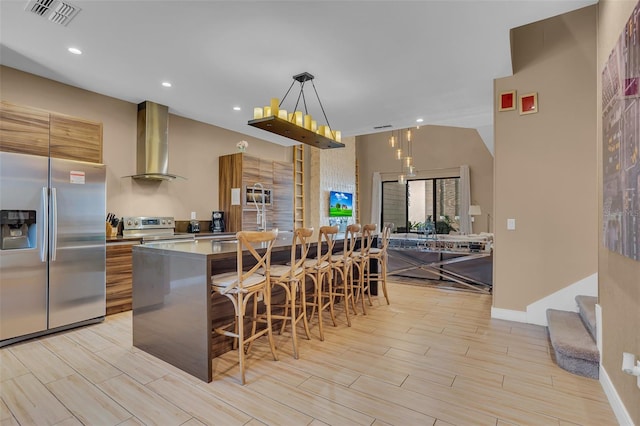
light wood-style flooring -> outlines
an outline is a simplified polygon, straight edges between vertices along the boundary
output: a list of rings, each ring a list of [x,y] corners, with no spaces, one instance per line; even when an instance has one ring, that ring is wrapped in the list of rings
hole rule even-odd
[[[376,297],[368,316],[358,315],[349,329],[341,314],[339,326],[325,325],[326,341],[319,342],[315,321],[312,340],[300,339],[300,360],[294,360],[288,334],[276,335],[280,361],[273,361],[265,338],[257,341],[248,359],[247,386],[240,386],[235,352],[214,360],[214,382],[207,384],[133,347],[130,312],[109,316],[104,322],[0,349],[0,421],[2,425],[203,425],[415,425],[616,425],[615,417],[598,382],[570,374],[556,366],[551,358],[545,327],[490,319],[491,296],[390,282],[391,305],[387,307],[382,296]]]

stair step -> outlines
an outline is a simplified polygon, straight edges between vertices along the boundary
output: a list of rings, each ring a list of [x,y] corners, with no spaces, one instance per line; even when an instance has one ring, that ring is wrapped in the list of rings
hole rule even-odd
[[[582,320],[586,326],[594,341],[597,341],[596,326],[596,319],[595,308],[597,301],[597,297],[581,295],[577,295],[575,299],[578,305],[580,315]]]
[[[554,350],[557,364],[562,368],[572,373],[591,378],[598,378],[600,356],[595,342],[588,331],[578,313],[563,311],[552,309],[547,309],[547,315],[549,336]]]

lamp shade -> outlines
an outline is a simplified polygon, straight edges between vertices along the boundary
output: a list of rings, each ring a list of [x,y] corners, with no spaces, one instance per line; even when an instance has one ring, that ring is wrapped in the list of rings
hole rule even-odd
[[[470,205],[468,214],[471,216],[477,216],[481,215],[481,209],[479,205]]]

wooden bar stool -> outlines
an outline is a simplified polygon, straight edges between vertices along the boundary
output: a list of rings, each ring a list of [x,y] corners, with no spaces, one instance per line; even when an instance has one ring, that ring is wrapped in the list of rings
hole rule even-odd
[[[272,312],[271,319],[282,319],[281,334],[289,320],[291,324],[291,333],[294,359],[299,357],[296,326],[302,320],[307,339],[311,338],[306,312],[306,305],[305,264],[309,250],[313,228],[297,228],[294,232],[291,250],[291,260],[289,265],[271,265],[270,278],[272,287],[279,286],[284,290],[285,300],[282,304],[271,304],[272,310],[280,308],[283,313],[277,315]]]
[[[376,224],[367,224],[362,227],[362,231],[360,241],[360,251],[354,251],[352,255],[353,259],[353,265],[356,269],[358,273],[358,279],[357,286],[354,280],[354,295],[356,304],[360,298],[362,305],[363,314],[367,315],[365,304],[365,294],[368,299],[370,306],[373,306],[370,294],[370,282],[369,278],[370,274],[369,268],[370,264],[370,252],[373,241]]]
[[[331,258],[335,241],[335,237],[338,232],[338,227],[323,226],[319,230],[317,248],[317,254],[315,259],[307,259],[304,264],[305,274],[310,277],[314,284],[314,296],[312,302],[305,301],[306,305],[313,307],[309,317],[312,318],[317,310],[320,341],[324,340],[323,324],[322,313],[326,308],[330,308],[330,314],[335,327],[336,325],[335,316],[330,296],[325,303],[324,294],[331,294],[332,282]]]
[[[353,292],[353,263],[354,265],[353,254],[357,239],[357,235],[360,230],[360,225],[356,224],[352,224],[347,226],[345,234],[343,252],[331,255],[331,267],[333,274],[333,283],[332,288],[329,294],[331,300],[330,304],[335,305],[336,298],[343,299],[345,315],[348,326],[351,326],[351,320],[349,314],[349,304],[353,310],[355,316],[357,314]]]
[[[241,231],[236,234],[237,241],[237,271],[212,276],[212,291],[225,296],[232,302],[235,312],[234,321],[224,326],[214,329],[216,333],[234,338],[237,345],[241,378],[241,383],[245,385],[245,347],[248,355],[252,342],[259,337],[267,334],[271,350],[274,360],[278,360],[272,332],[271,310],[270,271],[271,252],[277,233],[273,231],[266,232],[248,231]],[[266,314],[266,328],[256,332],[258,319],[258,295],[262,295]],[[247,304],[253,298],[253,311],[251,316],[252,326],[252,331],[249,337],[245,337],[245,319]],[[255,263],[247,271],[243,271],[243,254],[251,254]],[[266,249],[262,255],[256,249]],[[257,273],[262,268],[264,275]],[[233,331],[229,330],[233,326]]]
[[[377,261],[379,266],[377,273],[371,273],[370,269],[368,270],[366,279],[369,283],[373,280],[382,284],[382,290],[388,304],[390,304],[387,289],[387,264],[388,256],[387,252],[391,233],[394,225],[391,223],[386,223],[383,228],[381,238],[381,248],[370,248],[369,253],[369,261]]]

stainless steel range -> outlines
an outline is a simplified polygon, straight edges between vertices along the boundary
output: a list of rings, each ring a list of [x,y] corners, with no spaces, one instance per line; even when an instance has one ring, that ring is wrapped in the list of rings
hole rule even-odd
[[[194,234],[184,233],[175,233],[175,222],[173,217],[152,217],[146,216],[144,217],[123,217],[123,237],[128,238],[142,238],[142,244],[160,241],[186,241],[195,239]]]

